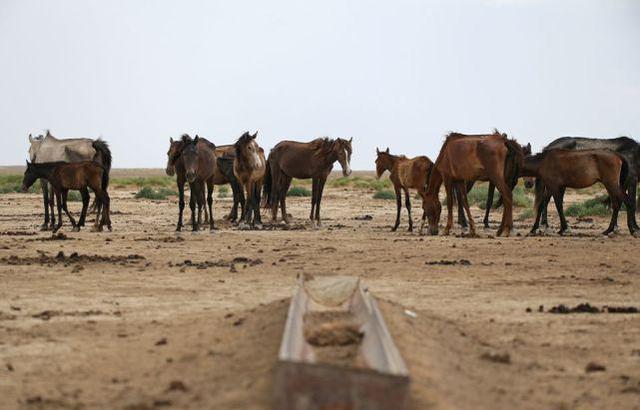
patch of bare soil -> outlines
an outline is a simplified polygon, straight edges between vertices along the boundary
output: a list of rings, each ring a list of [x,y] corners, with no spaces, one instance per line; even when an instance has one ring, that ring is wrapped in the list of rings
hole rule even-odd
[[[303,330],[305,339],[313,348],[317,363],[323,363],[346,367],[352,367],[357,366],[360,345],[364,335],[360,329],[361,325],[356,320],[353,314],[349,312],[331,311],[324,311],[322,312],[311,312],[306,314],[304,318],[304,328]]]

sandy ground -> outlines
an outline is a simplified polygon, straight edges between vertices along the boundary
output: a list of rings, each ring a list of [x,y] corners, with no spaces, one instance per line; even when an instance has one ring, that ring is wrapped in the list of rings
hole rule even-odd
[[[291,230],[238,231],[222,222],[216,232],[174,233],[178,200],[159,201],[135,200],[131,190],[112,191],[114,233],[71,232],[67,224],[62,230],[68,239],[50,240],[51,234],[36,231],[42,217],[38,195],[0,195],[0,409],[143,409],[160,408],[263,409],[270,407],[272,374],[288,305],[299,272],[357,274],[380,300],[388,324],[412,375],[410,409],[636,409],[640,408],[640,314],[548,314],[554,305],[587,302],[597,306],[640,306],[640,241],[624,232],[609,239],[599,235],[607,221],[578,222],[571,218],[574,236],[494,238],[487,232],[479,238],[421,236],[405,232],[389,233],[396,207],[393,201],[372,200],[370,192],[342,188],[326,190],[323,211],[325,218],[322,228],[313,231],[306,222],[310,198],[290,198],[289,209],[295,219]],[[216,201],[216,217],[228,212],[229,198]],[[374,218],[366,222],[353,219],[366,213]],[[531,221],[517,225],[523,235]],[[587,371],[588,364],[601,366],[600,371]],[[418,317],[406,316],[405,309],[413,310]],[[482,211],[474,208],[479,223]]]

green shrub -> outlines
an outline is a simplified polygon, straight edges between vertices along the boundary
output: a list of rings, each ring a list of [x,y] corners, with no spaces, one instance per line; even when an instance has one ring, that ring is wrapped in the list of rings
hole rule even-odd
[[[153,186],[154,187],[168,187],[174,184],[176,180],[172,177],[166,176],[159,176],[155,177],[134,177],[116,178],[112,178],[110,184],[116,186],[120,186],[124,187],[129,186],[136,186],[141,188]]]
[[[528,208],[521,212],[520,214],[517,218],[518,221],[521,221],[535,217],[534,211],[532,208]]]
[[[476,205],[481,209],[486,209],[486,203],[488,195],[488,185],[483,184],[478,186],[474,186],[468,194],[468,200],[470,205]],[[522,187],[518,186],[512,192],[513,203],[514,207],[518,207],[522,208],[531,207],[534,201],[530,198]],[[500,200],[501,195],[496,189],[493,200],[493,206]]]
[[[67,201],[70,202],[81,202],[82,200],[81,193],[80,195],[79,191],[69,191],[67,197]]]
[[[340,177],[329,182],[330,186],[333,187],[342,187],[346,186],[350,184],[350,181],[348,177]]]
[[[135,198],[140,199],[165,200],[170,196],[178,195],[175,191],[165,188],[154,189],[148,186],[141,188],[135,196]]]
[[[565,209],[565,215],[568,216],[578,217],[595,216],[607,216],[611,214],[610,210],[606,205],[602,203],[605,197],[599,197],[591,199],[571,205]]]
[[[218,197],[221,198],[225,198],[228,196],[229,192],[229,186],[227,185],[223,185],[218,188]]]
[[[17,175],[0,175],[0,194],[17,193],[21,192],[22,185],[23,175]],[[30,188],[28,192],[33,193],[40,192],[40,183],[36,181]]]
[[[290,188],[286,195],[289,197],[310,197],[312,194],[310,190],[304,187],[299,186],[295,186],[291,188]]]
[[[374,199],[393,200],[397,199],[396,198],[395,192],[387,189],[383,189],[376,192],[373,196]]]

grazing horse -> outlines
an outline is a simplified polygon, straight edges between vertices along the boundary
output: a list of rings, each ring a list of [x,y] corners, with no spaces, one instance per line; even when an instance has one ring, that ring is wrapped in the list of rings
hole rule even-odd
[[[520,163],[515,155],[511,155],[507,159],[505,166],[505,177],[511,191],[517,186],[520,171],[519,167]],[[495,191],[495,186],[493,183],[489,182],[487,199],[485,209],[485,215],[483,221],[484,229],[489,229],[489,216],[492,208]],[[460,195],[460,193],[456,190],[456,197],[458,204],[458,222],[463,228],[467,228],[467,222],[465,217]],[[524,157],[532,154],[530,142],[522,147]],[[470,192],[476,181],[471,181],[467,183],[467,192]],[[500,197],[494,208],[499,208],[502,204],[502,198]]]
[[[429,230],[432,235],[437,235],[441,210],[441,206],[438,196],[440,187],[444,182],[447,195],[448,221],[445,230],[445,235],[450,233],[453,221],[452,209],[454,189],[460,190],[462,202],[470,223],[470,234],[475,236],[475,225],[471,216],[467,199],[466,182],[486,179],[494,184],[502,196],[504,207],[502,221],[497,235],[509,236],[513,227],[512,212],[512,194],[505,179],[504,171],[507,158],[511,155],[515,155],[518,161],[523,162],[523,153],[522,148],[515,140],[510,140],[503,134],[496,133],[490,136],[480,137],[471,137],[458,134],[451,134],[447,136],[429,176],[427,190],[423,207],[429,223]],[[420,231],[422,232],[425,222],[424,218]]]
[[[433,165],[432,161],[426,156],[420,156],[409,159],[403,155],[391,155],[388,147],[385,151],[376,150],[377,155],[376,164],[376,172],[378,180],[385,171],[390,171],[390,179],[393,183],[396,196],[397,210],[396,221],[391,231],[396,231],[400,223],[400,219],[402,204],[402,191],[404,191],[405,197],[405,205],[407,209],[409,218],[409,232],[413,231],[413,222],[411,212],[410,189],[416,189],[423,201],[426,194],[427,176]]]
[[[257,131],[253,136],[246,132],[235,142],[235,157],[233,167],[234,174],[245,190],[246,196],[244,211],[244,219],[241,227],[251,226],[260,229],[262,226],[260,212],[260,197],[262,186],[266,171],[266,163],[263,149],[256,143]]]
[[[184,165],[186,178],[189,183],[191,194],[190,204],[191,214],[192,230],[196,232],[199,228],[200,218],[203,203],[205,183],[209,189],[207,196],[207,204],[208,208],[210,229],[214,230],[213,206],[213,178],[217,165],[215,149],[215,145],[207,140],[196,136],[193,140],[185,143],[182,149],[182,160]],[[196,201],[198,205],[198,219],[196,220],[195,213]],[[197,197],[197,201],[193,199]]]
[[[237,218],[238,203],[244,206],[244,196],[241,188],[233,173],[232,167],[234,154],[234,145],[225,145],[215,147],[215,152],[218,162],[218,167],[214,169],[213,185],[223,185],[229,182],[232,189],[234,201],[232,210],[228,217],[234,223]],[[182,150],[186,143],[193,140],[186,134],[177,140],[170,139],[170,145],[167,154],[168,159],[166,169],[166,175],[171,176],[176,175],[176,179],[179,196],[179,216],[176,230],[180,231],[183,226],[183,213],[185,205],[184,192],[184,186],[186,182],[186,172],[182,155]],[[203,207],[204,197],[195,198],[192,193],[191,198],[198,201],[199,207]],[[221,157],[230,158],[231,165],[223,162]],[[205,224],[208,219],[208,213],[205,206]],[[212,190],[212,185],[207,187]]]
[[[600,181],[604,185],[611,199],[613,211],[609,227],[602,233],[606,235],[611,233],[615,228],[620,207],[622,203],[626,204],[628,217],[627,224],[632,236],[636,231],[631,219],[632,211],[631,199],[626,195],[623,188],[629,172],[629,167],[624,157],[616,152],[607,149],[587,150],[576,151],[560,149],[552,149],[532,156],[526,157],[524,161],[523,174],[536,177],[536,197],[535,201],[536,217],[531,233],[535,233],[538,229],[542,212],[547,207],[549,200],[553,197],[561,222],[560,235],[564,234],[569,228],[563,212],[563,199],[566,188],[586,188]]]
[[[640,174],[640,144],[631,138],[627,137],[622,137],[606,139],[579,137],[560,137],[546,146],[543,151],[555,149],[580,150],[597,149],[609,149],[616,152],[625,158],[629,166],[628,174],[623,186],[623,190],[627,192],[631,201],[632,211],[627,217],[630,218],[635,230],[640,229],[636,221],[635,214],[637,207],[637,200],[636,195]],[[546,229],[548,226],[546,205],[543,209],[541,223]],[[527,187],[533,187],[533,181],[527,180]]]
[[[312,178],[312,203],[310,215],[310,220],[314,223],[320,224],[320,208],[324,187],[328,176],[331,172],[336,161],[340,163],[344,177],[351,175],[350,163],[352,152],[352,138],[348,140],[342,139],[319,138],[306,143],[293,141],[283,141],[277,144],[271,151],[268,158],[267,174],[264,187],[264,193],[266,197],[266,206],[271,208],[273,222],[277,219],[278,206],[280,205],[283,220],[287,225],[289,221],[286,209],[286,197],[292,178],[307,179]]]
[[[24,174],[22,187],[23,193],[27,191],[37,179],[45,179],[50,183],[56,196],[58,216],[58,222],[53,230],[54,234],[62,225],[62,208],[70,220],[74,230],[79,231],[80,227],[84,226],[89,200],[88,187],[93,190],[100,205],[96,214],[95,228],[100,231],[105,224],[111,232],[110,209],[110,200],[107,190],[109,179],[109,174],[105,168],[96,162],[90,161],[77,162],[73,163],[58,162],[35,164],[27,161],[27,168]],[[67,208],[67,196],[69,190],[80,190],[83,204],[81,215],[77,224]]]
[[[30,161],[34,163],[59,162],[70,162],[93,161],[97,162],[103,166],[107,173],[110,173],[112,159],[110,150],[107,143],[99,138],[95,140],[86,138],[66,139],[57,139],[47,130],[45,136],[41,136],[33,137],[30,133],[29,138],[30,145],[29,152]],[[49,191],[49,187],[46,180],[41,180],[41,187],[43,195],[44,209],[44,222],[40,230],[54,229],[55,224],[54,207],[55,203],[53,190]],[[94,206],[99,210],[100,204],[94,201]]]

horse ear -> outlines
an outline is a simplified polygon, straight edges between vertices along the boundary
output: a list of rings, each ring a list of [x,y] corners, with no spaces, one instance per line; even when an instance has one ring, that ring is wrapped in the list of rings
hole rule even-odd
[[[193,143],[197,143],[199,139],[199,137],[200,136],[196,135],[193,141]]]
[[[174,141],[172,137],[170,137],[170,142],[171,144],[175,142]]]
[[[28,137],[29,138],[29,142],[31,143],[33,142],[33,138],[31,132]]]
[[[256,139],[257,135],[258,135],[258,131],[256,129],[256,131],[252,137],[252,139]]]
[[[349,139],[349,143],[352,143],[353,139],[353,137],[352,137]]]
[[[31,167],[31,163],[27,160],[26,161],[27,168],[30,168]]]
[[[385,152],[388,154],[390,153],[390,151],[389,147],[387,147]]]
[[[47,129],[46,132],[46,137],[50,137],[52,136],[50,132],[51,131]]]
[[[380,152],[379,149],[376,147],[376,154],[378,154],[379,156]]]

